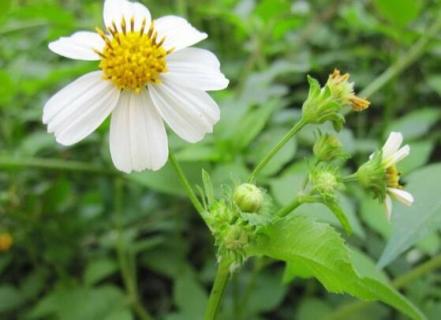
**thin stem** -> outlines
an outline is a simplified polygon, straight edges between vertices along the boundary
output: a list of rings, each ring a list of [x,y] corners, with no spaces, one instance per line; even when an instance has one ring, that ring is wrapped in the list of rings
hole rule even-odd
[[[441,10],[435,20],[433,24],[425,31],[420,39],[400,58],[365,88],[359,95],[367,98],[380,89],[392,79],[402,72],[402,71],[408,67],[417,59],[423,54],[426,47],[429,43],[432,38],[438,33],[441,28]]]
[[[205,210],[199,199],[197,197],[186,176],[179,163],[174,155],[172,151],[170,151],[169,158],[169,159],[177,174],[182,186],[183,186],[187,195],[195,208],[201,215],[204,220],[205,220],[204,215]]]
[[[440,254],[420,265],[414,269],[395,279],[392,283],[397,290],[406,286],[422,276],[435,270],[441,267],[441,254]],[[357,301],[349,304],[345,304],[328,317],[327,316],[326,320],[332,320],[347,319],[349,315],[360,311],[369,306],[372,302],[361,301]]]
[[[9,27],[4,29],[0,31],[0,36],[2,36],[6,35],[10,33],[21,32],[31,29],[49,26],[47,21],[35,21],[33,22],[25,23],[14,26]]]
[[[68,171],[81,172],[101,174],[106,175],[116,175],[119,173],[117,171],[103,168],[99,166],[83,162],[73,161],[60,160],[56,159],[32,158],[26,159],[19,159],[11,157],[4,156],[0,156],[0,169],[9,170],[24,168],[52,169],[50,170]]]
[[[180,16],[185,17],[187,17],[188,13],[186,0],[175,0],[176,4],[176,9]]]
[[[287,133],[275,146],[271,149],[257,165],[251,175],[249,179],[250,182],[254,181],[257,176],[261,171],[271,160],[285,145],[288,141],[300,131],[303,127],[308,124],[301,118]]]
[[[114,201],[115,219],[117,235],[116,250],[119,265],[123,282],[127,292],[130,304],[140,319],[145,320],[152,320],[152,318],[142,305],[140,299],[137,289],[134,272],[130,267],[124,241],[123,234],[122,212],[123,210],[123,183],[122,179],[118,178],[114,180]]]
[[[227,259],[222,259],[219,263],[214,282],[209,298],[204,320],[215,320],[219,309],[226,286],[230,276],[230,266],[231,262]]]
[[[316,196],[306,195],[299,195],[291,202],[285,207],[279,210],[276,214],[277,217],[284,217],[286,216],[301,205],[305,203],[311,203],[316,202],[319,200]]]

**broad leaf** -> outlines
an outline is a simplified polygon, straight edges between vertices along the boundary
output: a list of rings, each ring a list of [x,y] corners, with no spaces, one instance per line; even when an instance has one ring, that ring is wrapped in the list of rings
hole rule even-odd
[[[441,225],[441,203],[439,183],[441,180],[441,164],[436,164],[421,169],[408,176],[407,181],[406,190],[412,193],[415,199],[415,203],[410,207],[406,207],[396,204],[393,214],[392,227],[392,233],[378,264],[382,267],[386,266],[398,256],[417,242],[435,230],[439,229]]]
[[[315,277],[323,284],[328,291],[338,293],[347,293],[364,300],[379,300],[394,307],[414,319],[425,319],[416,307],[380,277],[372,277],[372,275],[363,276],[357,272],[351,260],[351,252],[337,232],[327,224],[317,222],[307,217],[294,217],[289,219],[284,219],[267,228],[250,249],[251,255],[263,255],[284,261],[296,267],[299,274],[304,277]]]

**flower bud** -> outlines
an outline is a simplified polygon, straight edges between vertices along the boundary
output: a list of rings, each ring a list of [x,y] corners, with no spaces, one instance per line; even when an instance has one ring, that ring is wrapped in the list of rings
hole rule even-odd
[[[332,197],[339,186],[339,181],[336,171],[331,168],[324,168],[320,167],[312,171],[310,175],[310,179],[313,185],[313,190],[323,196]]]
[[[226,231],[224,237],[223,242],[226,249],[234,251],[237,250],[243,250],[248,243],[249,241],[248,232],[242,226],[238,225],[233,225]]]
[[[313,147],[313,152],[316,157],[321,161],[331,161],[337,158],[345,156],[342,148],[342,144],[336,136],[326,134],[324,135],[320,135]]]
[[[11,247],[13,243],[13,239],[11,235],[8,233],[2,233],[4,234],[0,234],[0,252],[4,252],[9,250]]]
[[[261,190],[256,186],[248,183],[245,183],[238,186],[235,190],[233,196],[234,203],[239,207],[241,211],[246,212],[250,212],[257,213],[262,206],[263,202],[263,194]]]

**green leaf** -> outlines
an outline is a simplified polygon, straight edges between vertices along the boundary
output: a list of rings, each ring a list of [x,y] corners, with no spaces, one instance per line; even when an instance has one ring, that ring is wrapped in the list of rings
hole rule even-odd
[[[441,114],[441,110],[438,108],[424,108],[409,113],[395,121],[391,123],[391,124],[386,131],[388,135],[392,131],[397,131],[402,133],[406,141],[417,138],[422,137],[429,132],[432,126],[436,124],[440,118]]]
[[[379,262],[379,266],[383,267],[389,264],[403,252],[434,231],[439,229],[441,225],[441,199],[440,195],[441,167],[441,162],[416,171],[407,177],[407,181],[406,190],[412,193],[415,199],[415,203],[410,207],[405,207],[397,203],[393,211],[392,226],[392,232],[388,242]]]
[[[1,1],[0,2],[0,20],[7,14],[11,6],[12,2],[12,0],[3,0]]]
[[[118,270],[117,264],[111,259],[103,258],[105,259],[100,259],[94,260],[88,265],[85,271],[84,278],[84,283],[87,285],[93,285],[97,283],[107,277],[111,275]]]
[[[316,222],[306,217],[294,217],[287,219],[282,219],[264,231],[250,249],[250,255],[263,255],[284,261],[297,267],[304,277],[315,277],[323,284],[328,291],[338,293],[347,293],[364,300],[379,300],[394,307],[414,319],[424,319],[424,317],[416,307],[386,282],[370,275],[364,276],[357,271],[352,263],[350,251],[338,233],[327,224]]]
[[[374,2],[377,9],[382,16],[387,19],[391,22],[400,27],[404,27],[405,26],[418,17],[421,10],[423,6],[423,0],[375,0]]]
[[[0,313],[10,311],[15,309],[21,306],[24,302],[23,296],[22,295],[19,290],[18,291],[15,287],[8,285],[3,285],[5,286],[0,286]]]
[[[199,282],[198,282],[194,272],[188,267],[185,271],[181,272],[180,276],[176,278],[174,293],[175,303],[179,309],[180,313],[184,314],[188,319],[195,319],[199,318],[201,314],[204,314],[205,307],[207,303],[208,299],[204,289]]]

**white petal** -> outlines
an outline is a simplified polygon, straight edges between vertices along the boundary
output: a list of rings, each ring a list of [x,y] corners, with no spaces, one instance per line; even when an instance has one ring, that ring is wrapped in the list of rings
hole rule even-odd
[[[214,125],[219,119],[220,113],[218,106],[210,97],[206,92],[182,87],[167,81],[165,81],[158,85],[149,85],[148,89],[155,106],[162,117],[175,133],[188,142],[198,142],[204,137],[206,133],[211,133]]]
[[[124,18],[129,29],[130,25],[130,22],[133,16],[135,22],[134,26],[134,30],[136,31],[140,30],[142,23],[145,18],[146,22],[146,29],[148,29],[150,25],[151,21],[151,15],[148,9],[142,4],[137,2],[133,2],[125,0],[106,0],[104,4],[104,22],[106,27],[111,27],[113,22],[115,23],[119,31],[122,31],[121,24],[122,19]]]
[[[99,60],[100,58],[98,54],[94,52],[94,49],[100,51],[104,48],[105,44],[102,38],[98,34],[93,32],[80,31],[75,33],[68,37],[62,37],[57,40],[50,43],[48,48],[53,52],[65,57],[78,60],[86,60],[90,61]]]
[[[114,87],[112,83],[103,79],[101,71],[97,71],[86,74],[73,82],[61,90],[56,94],[46,103],[43,113],[43,123],[48,124],[48,132],[55,134],[57,142],[64,145],[71,145],[83,139],[95,130],[113,110],[119,98],[119,90]]]
[[[164,124],[160,116],[154,107],[146,90],[144,90],[139,94],[134,94],[130,92],[123,92],[120,97],[118,104],[112,115],[110,133],[110,148],[112,160],[116,168],[127,173],[134,171],[141,171],[146,169],[157,170],[161,168],[166,162],[168,158],[168,146],[167,137]]]
[[[388,192],[397,200],[407,206],[411,206],[414,202],[414,198],[412,194],[404,190],[393,188],[388,188]]]
[[[386,158],[390,157],[390,156],[398,151],[403,141],[403,137],[401,133],[397,132],[391,132],[386,142],[383,147],[383,159]]]
[[[386,195],[384,202],[385,208],[385,212],[386,216],[389,221],[391,220],[392,212],[392,200],[389,195]]]
[[[183,18],[175,16],[166,16],[158,19],[154,21],[155,28],[158,33],[159,37],[157,38],[161,39],[165,36],[165,41],[163,45],[166,50],[174,48],[174,52],[184,48],[189,47],[207,38],[207,34],[199,31]]]
[[[214,54],[207,50],[196,48],[187,48],[171,54],[167,58],[167,62],[168,72],[163,74],[162,77],[171,81],[177,84],[188,87],[205,91],[216,90],[220,90],[224,89],[228,86],[229,82],[225,77],[220,70],[220,62]]]
[[[397,163],[406,157],[410,154],[410,146],[408,145],[406,145],[404,146],[396,152],[387,158],[384,159],[383,162],[386,168],[392,165]]]

